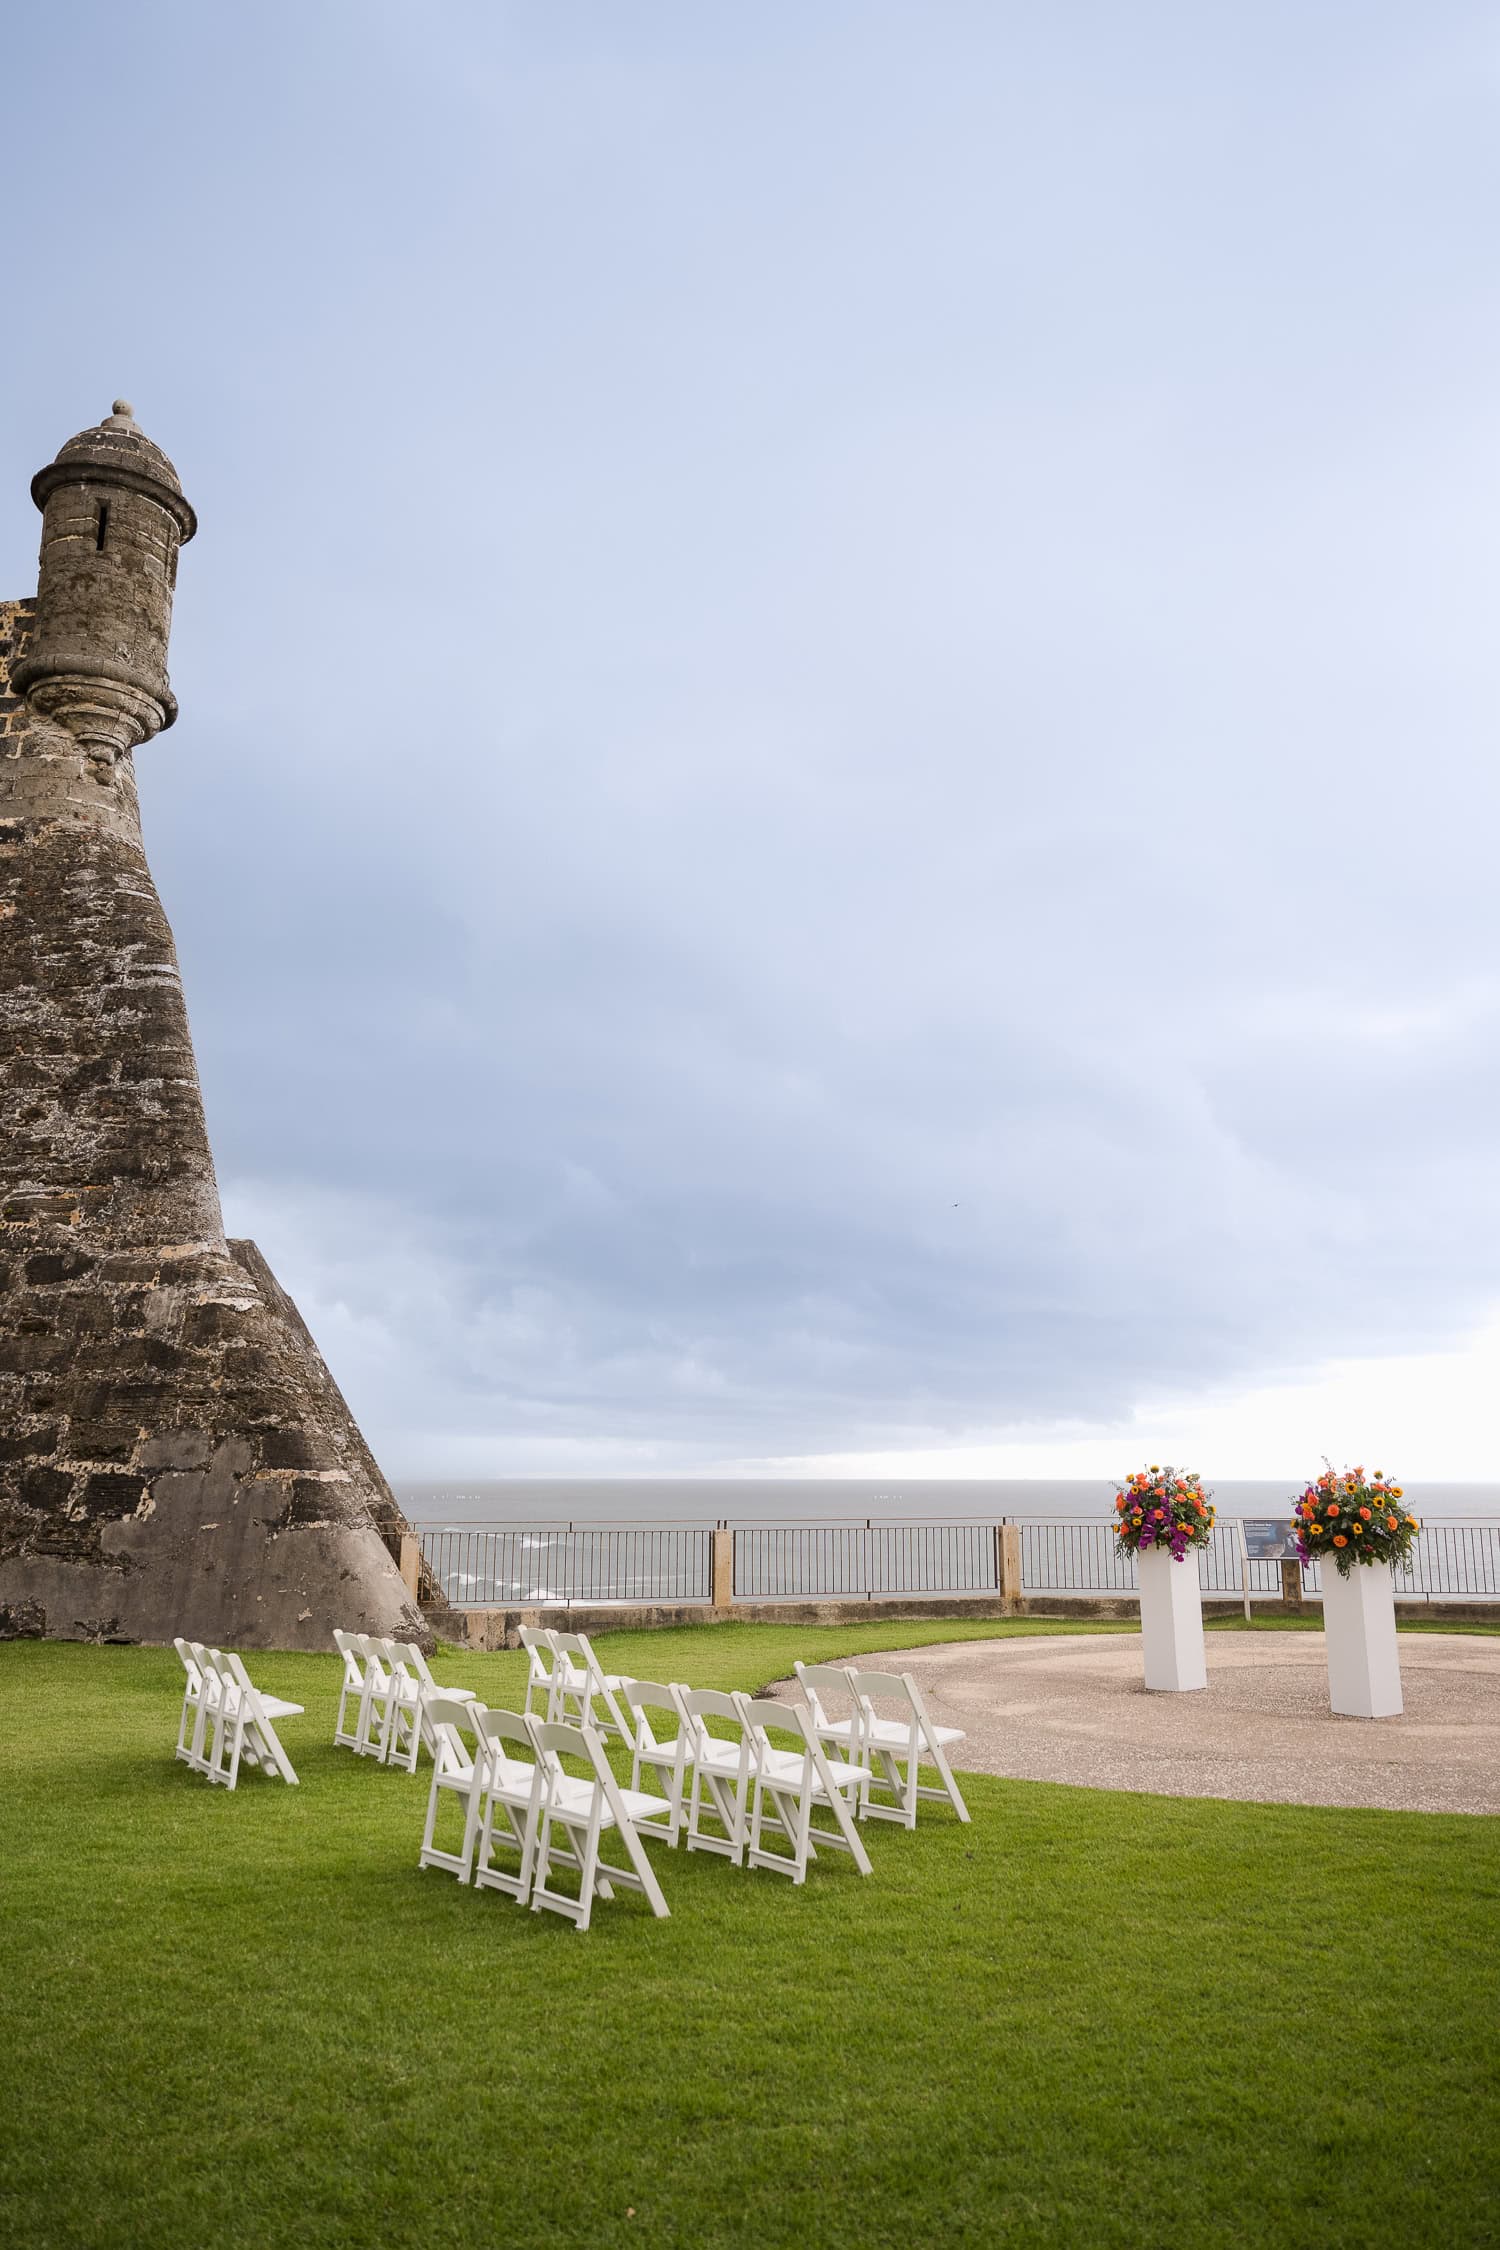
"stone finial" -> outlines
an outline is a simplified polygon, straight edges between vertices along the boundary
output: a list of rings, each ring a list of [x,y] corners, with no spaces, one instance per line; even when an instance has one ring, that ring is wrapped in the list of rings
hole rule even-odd
[[[133,407],[127,399],[117,398],[113,402],[110,416],[102,422],[101,427],[106,429],[120,427],[133,427]]]

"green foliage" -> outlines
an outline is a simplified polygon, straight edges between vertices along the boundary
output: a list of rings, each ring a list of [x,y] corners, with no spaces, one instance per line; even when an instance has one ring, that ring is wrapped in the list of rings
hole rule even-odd
[[[926,2250],[927,2244],[1278,2247],[1499,2242],[1497,2079],[1483,2066],[1496,2016],[1500,1825],[1489,1820],[1148,1798],[966,1776],[973,1826],[924,1807],[917,1833],[872,1832],[873,1878],[820,1861],[804,1890],[703,1857],[656,1853],[673,1918],[658,1925],[636,1899],[600,1906],[588,1935],[415,1867],[427,1785],[332,1750],[335,1658],[260,1656],[256,1678],[308,1707],[284,1729],[301,1788],[246,1777],[230,1797],[172,1761],[181,1672],[170,1652],[21,1643],[0,1648],[0,2019],[7,2107],[0,2137],[0,2243],[186,2250],[485,2250],[499,2242],[755,2246],[755,2250]],[[871,1647],[872,1632],[727,1626],[603,1640],[610,1664],[725,1686],[758,1687],[791,1663]],[[499,1702],[519,1691],[520,1657],[462,1655],[439,1672]],[[947,1622],[877,1631],[880,1646],[961,1637]],[[1355,1947],[1346,1942],[1350,1903],[1375,1898]]]

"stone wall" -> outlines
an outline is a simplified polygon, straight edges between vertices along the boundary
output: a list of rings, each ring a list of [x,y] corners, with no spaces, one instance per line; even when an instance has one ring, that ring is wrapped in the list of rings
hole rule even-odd
[[[0,1633],[161,1642],[179,1634],[224,1645],[328,1648],[333,1625],[427,1639],[427,1630],[391,1556],[402,1527],[399,1509],[305,1327],[252,1244],[226,1243],[174,945],[144,854],[131,753],[82,742],[13,696],[8,682],[34,630],[34,603],[0,603]]]

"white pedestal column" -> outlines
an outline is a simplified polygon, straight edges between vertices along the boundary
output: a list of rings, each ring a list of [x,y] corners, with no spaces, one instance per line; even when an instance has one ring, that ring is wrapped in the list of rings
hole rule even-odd
[[[1182,1562],[1173,1561],[1169,1548],[1154,1547],[1138,1554],[1138,1562],[1145,1687],[1149,1690],[1174,1691],[1205,1689],[1207,1685],[1197,1555],[1191,1548]]]
[[[1355,1565],[1346,1579],[1338,1574],[1329,1555],[1321,1558],[1323,1613],[1331,1709],[1335,1713],[1366,1718],[1401,1715],[1403,1704],[1394,1613],[1393,1571],[1387,1564]]]

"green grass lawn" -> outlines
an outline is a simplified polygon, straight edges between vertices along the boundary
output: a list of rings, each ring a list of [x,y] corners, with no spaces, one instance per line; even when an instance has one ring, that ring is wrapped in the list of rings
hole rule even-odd
[[[0,2240],[9,2245],[273,2246],[754,2245],[763,2250],[867,2250],[874,2245],[1479,2245],[1500,2243],[1500,2090],[1493,2050],[1500,1992],[1500,1823],[1484,1819],[1174,1800],[969,1777],[970,1827],[925,1806],[917,1832],[872,1829],[869,1881],[840,1857],[815,1865],[802,1892],[779,1878],[652,1847],[673,1915],[659,1924],[637,1897],[599,1903],[588,1934],[415,1865],[428,1784],[331,1748],[339,1668],[334,1657],[259,1656],[257,1682],[308,1707],[282,1731],[302,1784],[291,1790],[248,1771],[232,1796],[172,1760],[182,1675],[172,1652],[15,1643],[0,1648]],[[896,1628],[706,1627],[601,1640],[610,1665],[704,1685],[756,1687],[806,1659],[962,1637],[949,1622]],[[462,1655],[437,1669],[497,1703],[517,1700],[520,1658]]]

